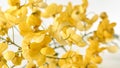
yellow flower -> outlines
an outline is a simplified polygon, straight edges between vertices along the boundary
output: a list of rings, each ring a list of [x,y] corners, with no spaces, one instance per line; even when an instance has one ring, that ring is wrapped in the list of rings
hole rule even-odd
[[[38,26],[42,23],[41,22],[40,18],[36,16],[33,14],[32,14],[29,16],[28,17],[26,21],[26,23],[30,26]]]
[[[37,60],[40,54],[40,50],[45,47],[50,43],[51,39],[49,36],[50,35],[45,35],[46,31],[42,30],[44,31],[35,32],[35,33],[28,34],[25,36],[24,37],[22,44],[22,51],[23,57],[29,61],[36,60]]]
[[[3,22],[0,22],[0,35],[4,36],[5,35],[8,33],[8,28],[9,30],[8,24]]]
[[[70,38],[73,42],[74,43],[79,46],[82,47],[83,47],[87,44],[85,42],[80,35],[75,34],[71,34]]]
[[[20,30],[20,34],[23,36],[24,36],[28,34],[33,32],[32,28],[31,28],[26,24],[28,23],[22,22],[18,25],[18,26]]]
[[[61,12],[59,16],[55,18],[57,19],[55,21],[61,24],[66,23],[67,23],[71,26],[74,26],[75,23],[74,18],[73,20],[71,16],[66,10],[65,12]]]
[[[95,64],[100,64],[102,62],[102,58],[99,56],[93,56],[95,57],[91,57],[92,62],[97,63]]]
[[[74,66],[75,63],[75,66],[80,67],[82,65],[83,61],[83,56],[73,51],[69,51],[65,53],[61,58],[66,58],[64,59],[60,59],[59,62],[58,62],[61,67],[64,67],[64,65],[69,64],[71,67],[71,64],[74,64],[72,66]]]
[[[83,4],[82,2],[82,6],[85,10],[88,6],[88,0],[82,0]]]
[[[70,16],[73,10],[73,7],[71,2],[70,1],[66,7],[65,13],[66,11]]]
[[[66,42],[62,37],[60,32],[61,30],[58,26],[50,25],[48,29],[50,35],[55,38],[58,43],[59,41],[59,44],[64,45],[66,44]]]
[[[77,45],[81,47],[85,46],[86,44],[87,43],[83,40],[81,35],[75,33],[75,30],[71,29],[73,28],[68,28],[66,31],[66,33],[69,38],[68,37],[68,41],[70,39],[72,43]],[[71,36],[69,36],[69,35],[70,35]]]
[[[8,13],[14,16],[16,16],[17,11],[19,10],[17,6],[13,6],[11,7],[4,12],[7,13]]]
[[[2,61],[0,61],[0,68],[2,68],[4,64],[4,62]]]
[[[83,6],[79,5],[77,6],[75,6],[73,11],[71,15],[72,19],[74,19],[74,21],[75,21],[73,25],[75,26],[73,27],[75,27],[81,31],[84,31],[90,29],[90,27],[93,25],[94,21],[95,23],[98,18],[98,15],[95,14],[91,19],[87,18],[86,13],[85,15],[86,11]]]
[[[99,40],[103,42],[104,41],[106,41],[112,38],[113,38],[114,33],[114,29],[113,29],[116,24],[117,23],[112,22],[114,23],[109,23],[109,20],[106,18],[102,20],[99,25],[95,34],[99,39]],[[109,26],[109,27],[108,28],[108,26]]]
[[[48,5],[45,10],[45,12],[41,14],[41,16],[47,18],[55,15],[61,12],[62,10],[62,5],[58,5],[54,3],[53,3],[49,5]]]
[[[20,65],[23,59],[23,58],[19,56],[15,56],[12,60],[12,63],[15,65]]]
[[[101,19],[109,18],[108,17],[106,12],[102,12],[100,15]]]
[[[114,28],[116,24],[115,22],[110,23],[110,22],[106,13],[107,12],[103,12],[99,15],[95,14],[90,18],[86,15],[88,4],[88,0],[82,0],[82,4],[78,5],[74,5],[70,2],[66,5],[59,5],[55,3],[49,4],[49,5],[45,2],[42,0],[27,0],[24,4],[20,2],[22,1],[20,0],[8,0],[8,4],[10,5],[10,8],[5,11],[5,12],[0,9],[0,60],[0,68],[7,68],[9,67],[7,62],[10,61],[16,66],[21,64],[22,60],[24,60],[28,61],[25,68],[58,68],[56,67],[65,68],[97,68],[97,64],[100,64],[102,61],[102,57],[98,54],[101,52],[106,49],[110,52],[114,53],[118,51],[118,47],[117,45],[104,47],[99,44],[103,43],[106,43],[114,37]],[[9,33],[9,29],[13,28],[14,30],[14,26],[17,26],[18,30],[20,34],[23,38],[21,47],[20,48],[19,47],[17,52],[9,51],[5,51],[8,49],[8,45],[17,45],[15,41],[14,43],[14,36],[12,40],[8,39]],[[73,45],[80,46],[77,48],[85,47],[83,46],[87,45],[85,48],[86,53],[82,54],[71,50]],[[98,19],[100,16],[101,20],[101,21],[96,30],[87,34],[87,32]],[[61,56],[60,55],[60,54],[56,52],[58,47],[58,49],[63,48],[66,52]],[[48,27],[44,27],[42,21],[45,22],[44,21],[48,20],[48,22],[54,22],[49,24],[48,23]],[[50,21],[45,18],[48,18],[52,21]],[[67,46],[69,51],[66,51]],[[13,30],[13,37],[15,31]],[[83,37],[83,35],[84,31],[85,33]],[[66,44],[65,49],[64,48],[64,44],[65,46]],[[27,11],[31,10],[30,11],[30,12]]]
[[[21,17],[22,18],[23,16],[23,19],[25,15],[26,17],[28,12],[27,7],[24,6],[19,9],[18,10],[16,14],[17,15]]]
[[[20,0],[8,0],[8,4],[11,6],[19,6],[20,4]]]
[[[40,52],[41,52],[41,54],[49,56],[56,54],[55,53],[54,49],[48,46],[43,48],[42,48]]]
[[[41,43],[36,43],[34,42],[30,44],[31,45],[27,47],[29,47],[28,51],[29,49],[29,54],[28,52],[29,56],[33,59],[36,59],[39,55],[40,54],[40,50],[44,47],[45,47],[45,45],[41,45]]]

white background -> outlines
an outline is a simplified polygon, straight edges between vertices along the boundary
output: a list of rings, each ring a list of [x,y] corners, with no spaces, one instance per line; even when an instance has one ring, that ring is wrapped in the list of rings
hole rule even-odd
[[[115,28],[116,34],[120,35],[120,29],[119,31],[120,27],[120,22],[119,24],[120,20],[120,0],[89,0],[88,14],[90,12],[94,12],[98,14],[101,14],[99,13],[104,11],[108,13],[110,21],[113,22],[113,21],[117,22],[117,26]],[[101,68],[120,68],[120,52],[119,50],[116,54],[104,53],[102,53],[103,57],[103,63],[98,67]],[[80,4],[81,2],[81,0],[46,0],[48,4],[49,3],[56,2],[56,3],[61,4],[65,4],[65,6],[68,2],[69,1],[70,1],[74,4]],[[4,7],[3,8],[3,10],[7,8],[8,6],[6,0],[0,0],[0,6]],[[19,40],[19,38],[16,39]],[[120,46],[120,43],[119,44]]]

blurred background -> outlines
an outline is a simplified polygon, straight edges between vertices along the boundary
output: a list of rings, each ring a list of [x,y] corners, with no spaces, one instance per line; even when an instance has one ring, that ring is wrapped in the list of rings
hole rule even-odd
[[[120,22],[119,24],[120,20],[120,7],[119,9],[120,4],[120,0],[88,0],[89,2],[89,6],[87,10],[87,13],[94,13],[99,14],[104,11],[107,12],[108,16],[109,16],[110,22],[116,22],[117,24],[117,26],[115,28],[115,33],[120,36]],[[99,68],[120,68],[120,50],[116,53],[112,54],[107,52],[103,52],[102,55],[103,59],[103,63],[99,65]],[[73,4],[73,5],[82,3],[81,2],[81,0],[47,0],[45,1],[49,4],[54,2],[55,3],[67,5],[69,3],[67,2],[72,2]],[[6,10],[8,7],[7,0],[0,0],[0,7],[2,7],[2,10]],[[21,43],[19,42],[21,38],[18,36],[16,35],[18,35],[16,31],[15,37],[16,36],[17,37],[16,40],[18,40],[18,43]],[[118,46],[119,44],[119,50],[120,48],[120,40],[118,41],[117,42]],[[92,29],[96,28],[96,25],[98,24],[93,24],[95,25]],[[20,0],[23,2],[26,0]],[[22,68],[20,67],[15,67],[18,68]]]

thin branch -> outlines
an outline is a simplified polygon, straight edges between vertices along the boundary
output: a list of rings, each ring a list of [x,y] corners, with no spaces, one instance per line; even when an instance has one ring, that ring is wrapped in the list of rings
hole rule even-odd
[[[18,28],[15,26],[14,27],[16,30],[17,31],[19,32]]]
[[[86,23],[84,23],[84,31],[85,29],[84,35],[86,35]]]
[[[12,26],[12,39],[14,43],[14,28]]]
[[[60,48],[61,48],[66,52],[67,52],[66,48],[62,45],[55,47],[55,49]]]
[[[58,57],[46,56],[47,58],[58,59],[67,59],[69,57],[65,58],[58,58]]]
[[[14,68],[16,66],[14,65],[10,68]]]
[[[14,45],[19,48],[22,48],[20,46],[10,40],[8,41],[2,37],[0,37],[0,39],[1,39],[10,43]]]
[[[90,32],[85,34],[84,33],[83,38],[93,33],[94,32]]]
[[[9,42],[19,48],[22,48],[20,46],[15,43],[11,41]]]

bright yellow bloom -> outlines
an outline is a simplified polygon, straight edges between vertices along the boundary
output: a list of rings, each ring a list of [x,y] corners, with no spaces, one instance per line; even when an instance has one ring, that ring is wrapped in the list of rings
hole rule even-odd
[[[114,33],[114,29],[113,29],[116,24],[117,23],[109,23],[109,20],[106,18],[101,21],[95,34],[100,40],[101,41],[105,41],[110,39],[113,38]],[[108,26],[109,26],[109,27],[108,28]]]
[[[10,8],[5,11],[0,10],[0,68],[7,68],[9,67],[7,62],[10,61],[12,62],[14,66],[20,65],[23,60],[25,60],[29,63],[26,64],[26,68],[77,68],[97,68],[97,64],[100,64],[102,61],[102,57],[98,54],[101,52],[106,49],[110,52],[114,53],[118,51],[118,47],[117,45],[111,46],[101,46],[101,43],[107,44],[109,40],[113,39],[114,35],[114,28],[116,24],[115,22],[110,23],[110,22],[106,13],[102,12],[99,16],[95,13],[90,19],[87,14],[88,0],[82,0],[82,4],[78,5],[74,5],[70,2],[66,5],[59,5],[55,3],[49,4],[48,6],[47,2],[42,1],[44,0],[28,0],[23,3],[22,4],[20,0],[8,0],[8,4],[10,5]],[[22,45],[19,47],[14,39],[14,35],[16,31],[13,30],[18,28],[18,31],[23,38],[22,41]],[[89,33],[87,32],[98,19],[100,16],[101,20],[101,21],[97,29],[92,32]],[[83,54],[71,50],[75,48],[72,46],[76,46],[79,48],[86,46],[85,48],[86,49],[82,48],[87,52]],[[14,44],[18,48],[17,52],[9,51],[8,47],[8,45],[14,46]],[[13,39],[10,39],[9,31],[12,27],[13,31]],[[65,53],[61,56],[57,50],[61,49],[59,50],[64,49]],[[44,26],[44,24],[47,19],[49,24],[47,26],[49,27]]]
[[[36,32],[34,33],[28,34],[25,36],[24,37],[22,45],[22,53],[24,58],[31,62],[31,61],[36,60],[38,62],[39,62],[38,59],[39,58],[41,54],[40,55],[40,50],[45,47],[50,43],[51,39],[49,36],[44,34],[45,33],[47,32],[45,31],[38,31],[40,32]]]

